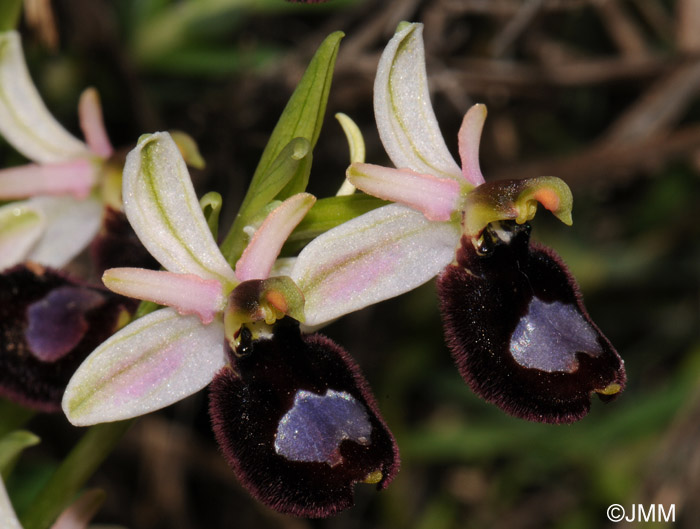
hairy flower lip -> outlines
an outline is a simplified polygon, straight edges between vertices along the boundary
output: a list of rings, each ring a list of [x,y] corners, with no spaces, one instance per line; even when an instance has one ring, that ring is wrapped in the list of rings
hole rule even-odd
[[[461,375],[476,394],[499,407],[508,414],[531,421],[550,423],[570,423],[579,420],[589,412],[591,395],[596,393],[606,402],[615,399],[624,388],[626,379],[624,363],[610,342],[591,319],[584,307],[578,287],[560,258],[550,249],[529,242],[529,228],[515,225],[516,230],[511,240],[499,243],[485,255],[480,254],[469,238],[464,235],[458,255],[458,265],[449,265],[437,279],[447,342]],[[576,353],[576,367],[569,371],[556,370],[552,371],[519,365],[510,349],[514,330],[527,313],[527,307],[534,298],[547,303],[557,302],[578,314],[575,319],[596,337],[596,354]],[[561,358],[563,345],[558,345],[559,350],[550,353]],[[534,332],[547,332],[539,330],[536,319]]]
[[[124,314],[135,310],[135,303],[115,295],[103,288],[88,286],[64,273],[33,264],[18,265],[0,274],[0,335],[4,337],[0,344],[0,393],[33,409],[46,412],[59,412],[63,392],[72,374],[89,352],[112,333]],[[55,318],[54,322],[60,324],[63,316],[71,316],[68,322],[51,328],[62,339],[56,343],[58,349],[46,350],[46,328],[36,328],[36,320],[32,326],[30,310],[33,306],[37,316],[47,315],[47,309]],[[67,288],[71,290],[63,300],[63,305],[54,304],[41,306],[51,294]],[[70,296],[79,296],[82,289],[88,295],[82,307],[71,306]],[[32,350],[32,343],[39,346],[39,355]]]
[[[376,483],[379,490],[384,489],[393,479],[399,467],[398,449],[394,439],[379,413],[376,401],[357,365],[346,351],[322,335],[301,335],[296,321],[286,318],[275,323],[270,337],[252,340],[246,356],[230,358],[233,368],[221,370],[210,386],[210,410],[214,431],[225,457],[239,479],[258,500],[281,513],[314,518],[330,516],[353,505],[353,485],[358,482]],[[365,409],[372,426],[370,443],[360,443],[344,440],[338,444],[338,460],[331,464],[327,462],[290,460],[274,447],[275,437],[285,415],[292,409],[295,396],[302,390],[322,397],[330,389],[347,394]]]

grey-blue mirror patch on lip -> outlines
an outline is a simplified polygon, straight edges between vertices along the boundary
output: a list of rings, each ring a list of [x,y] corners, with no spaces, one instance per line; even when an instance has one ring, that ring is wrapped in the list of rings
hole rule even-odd
[[[86,313],[100,306],[105,302],[105,298],[96,291],[74,286],[63,286],[53,290],[45,297],[31,304],[27,309],[27,316],[28,322],[26,334],[27,342],[32,353],[35,357],[44,362],[54,362],[69,353],[83,338],[89,327],[86,317]]]
[[[136,308],[136,302],[101,289],[91,287],[60,272],[34,264],[21,264],[0,274],[0,395],[32,409],[45,412],[59,412],[62,397],[69,379],[88,354],[113,333],[122,315],[130,313]]]
[[[325,395],[319,395],[306,390],[299,390],[295,396],[293,406],[280,420],[274,443],[275,452],[292,461],[321,462],[334,466],[342,462],[339,449],[341,441],[348,440],[367,446],[370,442],[372,428],[365,407],[347,392],[328,389]]]
[[[584,353],[594,357],[601,355],[602,351],[595,332],[591,326],[574,306],[556,301],[550,303],[544,302],[534,295],[526,313],[519,321],[511,337],[509,350],[516,362],[522,366],[552,373],[557,372],[572,373],[578,369],[577,353]]]

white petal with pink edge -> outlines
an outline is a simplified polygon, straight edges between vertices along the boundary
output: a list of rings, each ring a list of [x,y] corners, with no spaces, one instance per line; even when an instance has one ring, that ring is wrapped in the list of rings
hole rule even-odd
[[[106,287],[119,294],[137,299],[150,301],[175,308],[180,315],[196,314],[205,325],[213,321],[216,314],[224,310],[227,297],[223,294],[221,282],[211,279],[203,279],[192,274],[178,274],[170,272],[149,270],[138,268],[115,268],[104,271],[102,279]]]
[[[186,165],[177,146],[168,133],[161,132],[141,137],[136,147],[127,157],[123,175],[123,199],[125,212],[132,227],[147,250],[170,272],[193,274],[206,279],[215,279],[221,282],[225,288],[237,283],[235,274],[221,253],[209,229],[193,187]]]
[[[349,181],[364,192],[377,197],[407,205],[422,212],[428,220],[439,221],[448,221],[454,212],[459,209],[460,191],[460,185],[456,180],[449,178],[441,178],[428,174],[420,174],[407,169],[395,169],[369,164],[352,164],[348,169],[346,175]]]
[[[374,104],[375,116],[381,140],[389,156],[397,168],[408,168],[420,173],[462,180],[462,172],[447,148],[437,122],[430,100],[425,63],[422,35],[422,24],[408,24],[400,28],[385,48],[380,60],[374,86]]]
[[[241,281],[256,279],[264,279],[268,277],[278,255],[289,235],[303,218],[316,201],[315,197],[307,193],[299,193],[287,199],[270,213],[256,231],[241,257],[236,264],[236,276]]]
[[[428,281],[452,261],[460,236],[459,222],[432,222],[427,220],[422,213],[401,205],[393,204],[372,211],[343,224],[319,236],[302,251],[295,262],[291,277],[304,293],[306,325],[315,326],[375,303],[407,292]]]
[[[54,163],[90,154],[87,146],[69,133],[58,123],[45,106],[31,79],[25,63],[19,34],[14,31],[0,33],[0,134],[16,149],[29,159],[41,163]]]
[[[219,318],[205,327],[196,316],[181,316],[172,308],[165,308],[138,319],[105,341],[84,361],[70,380],[63,398],[62,407],[69,421],[74,425],[81,426],[126,419],[142,415],[170,405],[204,388],[226,363],[225,342],[223,325]]]

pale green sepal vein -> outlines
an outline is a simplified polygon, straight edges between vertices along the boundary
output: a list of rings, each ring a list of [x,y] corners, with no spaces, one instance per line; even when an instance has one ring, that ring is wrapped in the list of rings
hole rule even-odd
[[[237,282],[233,271],[221,254],[199,204],[185,163],[176,145],[168,133],[161,132],[141,137],[136,148],[128,155],[124,170],[123,192],[124,208],[129,221],[143,244],[167,271],[178,273],[190,273],[206,279],[215,279],[230,287]]]
[[[75,138],[62,127],[48,111],[31,79],[25,63],[19,34],[15,31],[0,33],[0,134],[16,149],[29,159],[41,163],[52,163],[66,161],[79,156],[89,156],[87,145]]]

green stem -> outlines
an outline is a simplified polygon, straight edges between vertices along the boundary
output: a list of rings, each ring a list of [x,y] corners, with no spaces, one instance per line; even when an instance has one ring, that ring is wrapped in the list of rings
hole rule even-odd
[[[90,427],[85,434],[61,464],[49,481],[39,493],[33,502],[29,511],[24,513],[21,519],[23,529],[47,529],[68,505],[126,432],[134,420],[100,424]]]
[[[17,27],[21,13],[22,7],[22,0],[3,0],[0,4],[0,32],[3,32],[15,29]]]
[[[13,431],[21,428],[34,416],[36,412],[20,406],[8,400],[0,399],[0,438]]]

